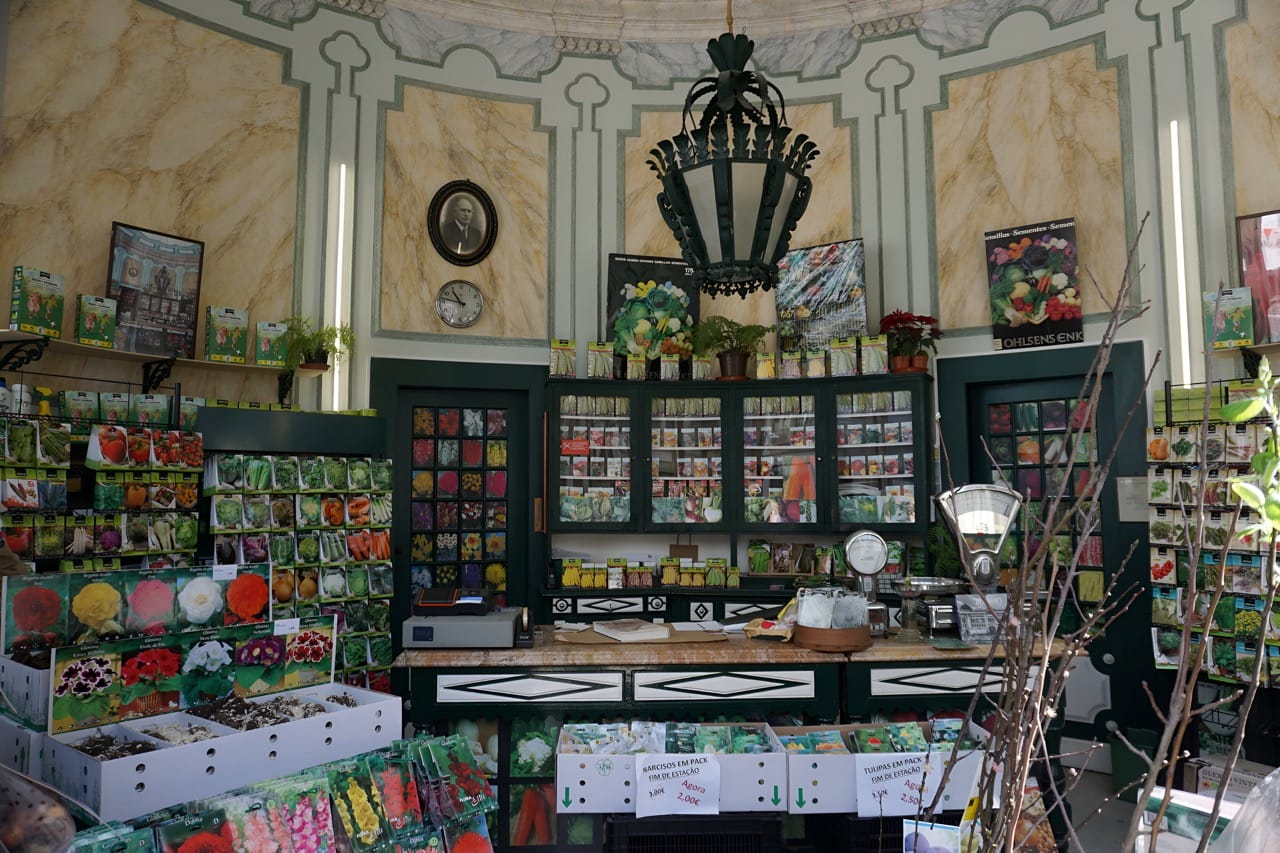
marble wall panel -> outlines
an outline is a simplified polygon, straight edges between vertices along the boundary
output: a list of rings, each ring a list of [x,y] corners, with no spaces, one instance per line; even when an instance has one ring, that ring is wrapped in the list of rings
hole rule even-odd
[[[115,220],[206,242],[200,304],[249,308],[251,320],[281,319],[292,312],[300,105],[299,89],[282,82],[282,55],[127,0],[99,0],[89,16],[78,0],[31,0],[8,4],[8,46],[4,78],[3,156],[0,160],[0,269],[24,263],[64,275],[69,305],[79,293],[106,294],[111,222]],[[184,378],[186,393],[274,400],[274,380],[219,370]],[[138,365],[50,352],[38,368],[78,376],[108,374],[138,382]],[[74,310],[68,310],[63,337],[74,335]],[[197,336],[197,356],[203,352],[203,318]]]
[[[861,234],[855,233],[853,177],[852,125],[836,124],[833,104],[825,102],[808,104],[790,103],[786,112],[789,126],[812,137],[821,151],[807,173],[813,182],[813,192],[807,210],[798,223],[789,245],[799,247],[850,239]],[[648,152],[660,141],[680,131],[680,113],[651,111],[639,114],[639,132],[626,140],[624,155],[624,252],[678,258],[679,247],[660,214],[655,201],[661,185],[647,165]],[[739,321],[772,325],[776,320],[773,291],[753,293],[744,300],[735,296],[715,298],[702,297],[701,315],[723,314]],[[772,338],[763,348],[773,348]]]
[[[1225,48],[1230,90],[1229,99],[1236,210],[1237,215],[1280,209],[1280,112],[1280,53],[1275,49],[1280,37],[1280,3],[1249,3],[1249,20],[1229,27],[1225,33]]]
[[[1095,47],[1086,45],[1002,69],[951,80],[947,85],[948,107],[931,115],[937,263],[936,271],[942,329],[979,328],[990,325],[983,233],[989,230],[1075,216],[1081,262],[1094,273],[1106,297],[1113,295],[1125,262],[1126,240],[1117,73],[1113,68],[1097,68]],[[1086,275],[1082,275],[1085,313],[1105,311],[1106,306]]]
[[[548,282],[549,136],[536,130],[532,105],[476,98],[406,84],[402,109],[387,111],[382,227],[382,256],[379,325],[382,330],[517,339],[547,339]],[[487,193],[495,206],[500,228],[492,252],[477,265],[456,267],[439,255],[428,237],[425,215],[435,193],[448,181],[469,179]],[[484,294],[487,306],[478,324],[460,331],[443,324],[433,308],[438,287],[456,277],[474,282]]]

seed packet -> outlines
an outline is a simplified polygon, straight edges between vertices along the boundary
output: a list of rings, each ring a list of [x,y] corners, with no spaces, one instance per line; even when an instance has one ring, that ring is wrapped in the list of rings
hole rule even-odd
[[[227,844],[221,827],[226,819],[222,811],[206,811],[199,815],[173,818],[160,824],[156,829],[156,836],[159,840],[161,853],[176,853],[180,850],[227,849]]]
[[[843,754],[849,751],[840,732],[836,730],[809,732],[809,737],[814,753],[819,754]]]
[[[15,644],[24,643],[50,647],[64,644],[68,636],[69,610],[68,601],[69,579],[65,574],[24,575],[7,578],[5,584],[3,649],[6,654],[12,654]]]
[[[853,734],[858,753],[884,753],[894,751],[892,746],[888,728],[884,726],[869,726],[855,729]]]
[[[383,818],[384,812],[379,793],[371,778],[366,766],[360,761],[343,761],[331,766],[328,772],[333,806],[336,812],[343,831],[349,840],[354,853],[362,853],[373,850],[390,838],[390,830]]]
[[[264,531],[271,528],[271,518],[270,497],[265,494],[255,494],[253,495],[243,495],[242,503],[244,529],[248,531]]]
[[[456,734],[446,737],[428,741],[427,747],[438,778],[447,783],[445,791],[450,800],[446,811],[453,811],[456,817],[464,818],[497,808],[496,796],[478,763],[465,737]]]
[[[391,491],[393,482],[392,477],[393,472],[392,459],[372,459],[370,463],[371,471],[371,488],[375,491]]]

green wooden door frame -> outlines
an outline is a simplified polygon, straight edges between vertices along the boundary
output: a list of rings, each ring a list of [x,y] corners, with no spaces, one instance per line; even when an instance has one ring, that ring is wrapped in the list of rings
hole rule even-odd
[[[947,449],[940,488],[953,481],[959,485],[970,481],[972,468],[970,436],[981,427],[980,414],[971,411],[971,399],[985,386],[1083,377],[1089,371],[1096,353],[1096,346],[1024,350],[983,356],[938,359],[938,408],[942,439]],[[1111,718],[1126,728],[1150,723],[1151,709],[1141,684],[1152,681],[1155,673],[1150,652],[1150,610],[1148,600],[1147,525],[1131,522],[1118,524],[1124,553],[1131,542],[1136,542],[1135,552],[1125,568],[1117,589],[1121,591],[1137,584],[1142,593],[1109,630],[1089,647],[1096,667],[1111,677],[1111,710],[1098,716]],[[1143,342],[1124,342],[1115,344],[1107,370],[1118,448],[1111,474],[1113,482],[1118,477],[1146,477],[1145,428],[1149,421],[1144,384],[1148,363]],[[1133,419],[1122,433],[1123,422],[1134,405]],[[1105,454],[1109,448],[1099,447],[1099,454]],[[1108,721],[1098,719],[1098,727]]]
[[[532,516],[532,498],[542,495],[544,442],[542,437],[547,371],[546,366],[429,361],[425,360],[373,358],[370,370],[370,405],[384,416],[387,431],[386,446],[395,463],[394,475],[397,502],[407,493],[411,465],[401,452],[407,443],[399,431],[408,429],[407,413],[397,411],[402,392],[432,391],[507,392],[527,395],[526,416],[530,431],[534,433],[528,437],[529,452],[524,469],[510,468],[511,477],[522,476],[527,484],[529,499],[523,507],[509,506],[509,513],[524,513],[528,519],[529,536],[524,554],[512,554],[509,561],[512,568],[508,581],[508,601],[510,605],[536,606],[548,554],[546,533],[538,532]],[[396,519],[393,537],[398,549],[394,557],[397,589],[409,590],[407,519]],[[398,627],[411,613],[408,593],[396,596],[393,605],[393,625]],[[401,650],[399,634],[393,637],[396,650]],[[517,575],[516,566],[525,566],[525,571]]]

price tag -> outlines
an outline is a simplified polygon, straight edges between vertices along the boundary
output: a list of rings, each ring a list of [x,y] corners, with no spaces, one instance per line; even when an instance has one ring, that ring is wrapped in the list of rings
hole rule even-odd
[[[238,569],[237,565],[217,565],[213,567],[212,578],[215,581],[229,581],[233,580],[237,577]]]
[[[636,813],[638,818],[666,814],[718,814],[720,794],[720,766],[715,756],[703,754],[644,754],[637,756],[636,765],[637,784]]]
[[[274,624],[274,634],[278,636],[287,634],[298,633],[300,629],[300,618],[295,617],[293,618],[276,620]]]

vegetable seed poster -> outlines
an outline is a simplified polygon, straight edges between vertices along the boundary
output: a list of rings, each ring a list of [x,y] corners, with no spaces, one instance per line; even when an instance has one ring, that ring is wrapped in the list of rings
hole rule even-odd
[[[846,338],[865,333],[867,324],[864,276],[864,246],[861,238],[842,242],[791,250],[778,263],[779,278],[775,297],[781,351],[825,349],[833,338]]]
[[[685,358],[692,354],[691,330],[699,315],[699,294],[693,283],[693,270],[681,259],[646,256],[609,254],[608,261],[606,330],[614,345],[616,355],[638,354],[649,360],[656,359],[663,353],[675,353]]]
[[[986,251],[994,347],[998,350],[1029,348],[1083,342],[1082,308],[1078,273],[1079,269],[1074,218],[988,231],[984,235]]]

